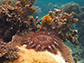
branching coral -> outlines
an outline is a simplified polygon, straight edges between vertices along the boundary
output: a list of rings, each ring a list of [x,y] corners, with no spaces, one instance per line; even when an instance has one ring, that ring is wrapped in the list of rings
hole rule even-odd
[[[53,30],[54,34],[58,35],[63,41],[70,40],[73,44],[78,44],[77,38],[78,36],[77,36],[77,31],[76,30],[72,30],[70,29],[71,28],[71,23],[76,23],[78,20],[77,18],[73,18],[74,12],[71,12],[69,15],[68,13],[64,13],[63,10],[54,9],[54,12],[50,11],[49,14],[43,17],[42,20],[39,21],[39,22],[36,23],[38,23],[42,21],[41,27],[40,27],[41,29],[47,29],[51,31]],[[62,12],[60,13],[60,12]],[[45,25],[45,26],[44,25]],[[44,28],[45,27],[45,28]]]
[[[0,63],[2,59],[2,62],[6,60],[8,60],[13,61],[19,57],[19,54],[18,56],[17,51],[19,51],[19,49],[18,48],[11,45],[5,43],[1,41],[0,42]],[[4,58],[4,59],[3,60],[3,58]]]
[[[25,7],[18,6],[18,5],[14,7],[9,4],[3,5],[0,6],[0,9],[1,11],[0,11],[0,38],[2,38],[5,42],[11,41],[11,39],[13,35],[16,34],[18,32],[19,33],[19,32],[22,32],[23,30],[27,29],[32,26],[27,23],[33,24],[29,22],[32,22],[32,18],[29,17],[30,14],[32,14],[34,11],[33,8],[30,7],[28,7],[28,5],[25,5]],[[34,25],[34,27],[36,26]],[[30,11],[28,12],[28,11]],[[20,4],[20,3],[19,3]],[[32,25],[33,26],[33,25]],[[35,29],[36,29],[36,28]]]
[[[47,15],[42,18],[42,23],[41,27],[45,27],[46,25],[46,27],[53,24],[53,21],[49,15]]]
[[[80,31],[78,32],[79,38],[77,39],[82,42],[81,43],[83,43],[84,40],[83,39],[83,34],[84,34],[83,28],[84,28],[84,6],[82,7],[79,6],[79,4],[76,3],[69,3],[64,5],[60,7],[65,10],[65,12],[69,13],[72,12],[72,11],[75,12],[75,14],[74,17],[78,18],[80,20],[77,22],[77,24],[75,24],[75,26],[72,26],[72,28],[78,29],[77,30]],[[74,25],[74,24],[73,25]]]

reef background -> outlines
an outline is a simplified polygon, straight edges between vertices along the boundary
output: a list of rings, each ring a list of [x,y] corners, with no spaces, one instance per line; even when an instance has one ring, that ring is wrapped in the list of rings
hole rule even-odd
[[[71,1],[67,0],[69,1],[65,0],[66,1],[62,0],[56,0],[58,1],[54,0],[50,1],[52,0],[41,0],[43,1],[39,0],[36,0],[34,4],[34,6],[31,6],[36,9],[36,12],[31,15],[32,16],[35,18],[37,16],[38,16],[40,20],[44,15],[47,15],[49,11],[53,11],[54,8],[59,9],[63,9],[65,12],[70,13],[73,11],[75,12],[75,16],[74,17],[79,19],[79,21],[77,23],[73,24],[72,25],[72,29],[75,30],[75,28],[78,32],[79,37],[78,35],[78,37],[79,45],[76,46],[70,43],[69,41],[65,42],[65,43],[72,51],[72,55],[74,59],[75,60],[79,61],[76,63],[83,63],[84,62],[83,58],[84,60],[84,53],[83,55],[84,51],[84,48],[83,50],[84,46],[83,47],[84,43],[84,35],[83,37],[84,33],[84,29],[83,31],[84,27],[84,17],[83,19],[84,15],[84,7],[83,0],[78,1],[80,0],[73,0],[75,1],[69,0]],[[66,5],[69,5],[70,7],[67,6],[66,8]],[[70,11],[68,10],[67,9],[67,8],[71,10]]]
[[[39,13],[38,17],[39,16],[41,19],[42,17],[43,16],[49,12],[51,10],[52,12],[54,8],[59,9],[63,9],[68,13],[72,12],[73,11],[76,13],[74,17],[77,17],[79,20],[77,23],[72,25],[72,29],[76,29],[78,32],[79,37],[78,35],[78,37],[79,45],[75,46],[73,44],[69,45],[70,43],[71,42],[66,43],[65,41],[65,44],[69,46],[72,51],[72,53],[73,57],[77,59],[78,63],[83,63],[84,61],[83,62],[84,58],[84,0],[51,0],[53,1],[49,0],[44,1],[46,0],[44,0],[40,1],[42,0],[37,0],[36,4],[37,2],[37,5],[42,9],[40,10],[44,13]],[[68,9],[70,10],[67,10]]]

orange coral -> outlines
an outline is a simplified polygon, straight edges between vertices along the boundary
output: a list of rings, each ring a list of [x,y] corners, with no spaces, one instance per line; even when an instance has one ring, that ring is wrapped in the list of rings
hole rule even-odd
[[[53,21],[49,15],[47,15],[43,17],[42,20],[42,26],[43,24],[52,25]]]

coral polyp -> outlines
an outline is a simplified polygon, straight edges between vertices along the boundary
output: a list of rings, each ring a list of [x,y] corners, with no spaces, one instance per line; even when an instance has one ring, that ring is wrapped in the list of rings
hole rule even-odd
[[[53,36],[50,32],[43,32],[45,31],[41,32],[37,33],[38,32],[34,33],[33,33],[28,37],[22,41],[22,44],[27,44],[27,48],[30,49],[35,49],[37,51],[42,51],[47,50],[51,52],[56,53],[58,47],[61,51],[61,49],[58,38],[54,38],[54,34]],[[23,43],[23,41],[24,41],[24,42]]]

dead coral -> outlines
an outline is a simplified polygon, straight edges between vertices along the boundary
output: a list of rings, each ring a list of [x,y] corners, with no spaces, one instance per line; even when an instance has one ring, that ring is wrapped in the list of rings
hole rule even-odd
[[[5,61],[6,60],[13,61],[19,57],[19,54],[18,56],[17,51],[19,51],[19,49],[18,48],[8,44],[1,41],[0,42],[0,63],[2,60]],[[3,59],[3,58],[4,58],[5,59]]]

